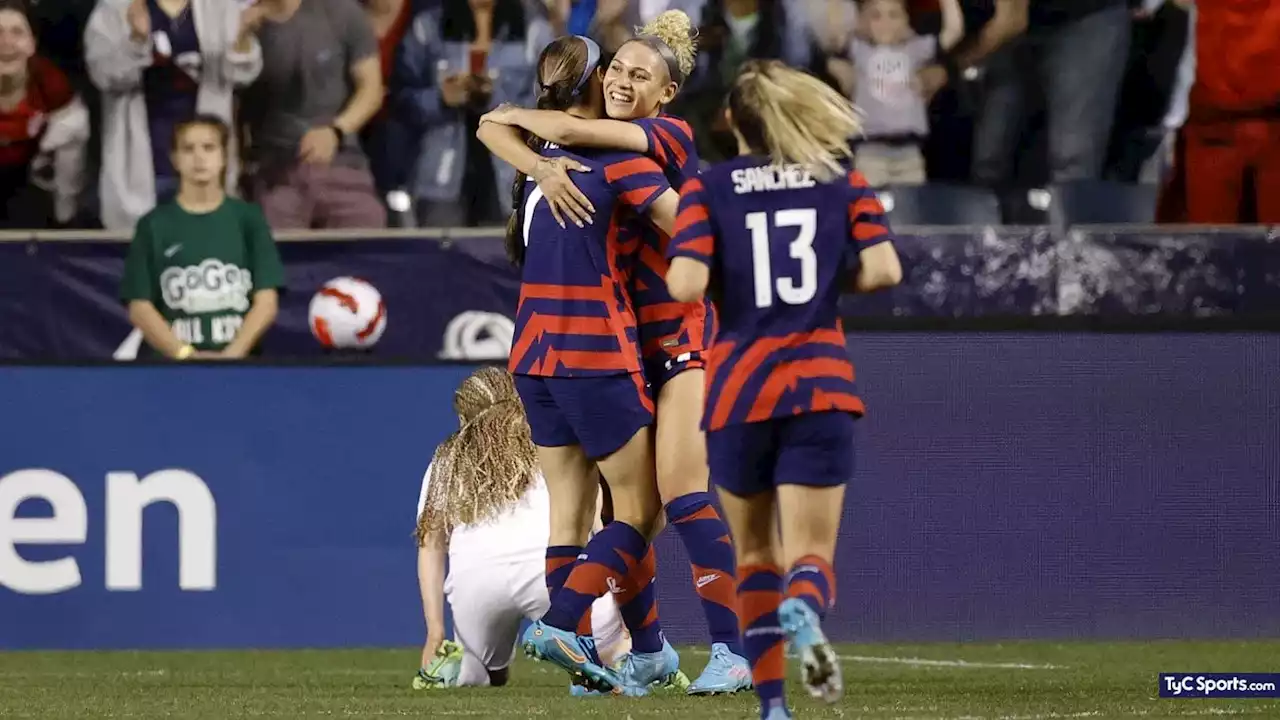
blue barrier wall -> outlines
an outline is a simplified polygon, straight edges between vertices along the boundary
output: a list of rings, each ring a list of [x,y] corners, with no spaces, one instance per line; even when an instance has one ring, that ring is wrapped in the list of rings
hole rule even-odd
[[[1080,227],[1063,236],[1035,227],[903,228],[894,242],[905,270],[903,284],[887,292],[843,298],[843,313],[862,318],[923,318],[1046,317],[1270,319],[1280,328],[1280,237],[1266,228]],[[507,260],[500,235],[480,232],[452,242],[414,236],[299,239],[279,243],[287,281],[278,319],[262,343],[266,357],[318,357],[323,351],[309,331],[307,308],[313,293],[327,280],[345,274],[365,278],[380,290],[387,308],[387,330],[372,353],[376,358],[432,361],[438,358],[487,360],[508,352],[519,288],[518,274]],[[0,358],[24,361],[132,359],[142,338],[132,332],[118,295],[126,244],[71,236],[55,242],[0,242]]]
[[[828,625],[837,639],[932,640],[1037,637],[1277,636],[1280,627],[1280,335],[904,334],[851,337],[851,348],[870,413],[860,426],[858,480],[850,487],[838,559],[839,603]],[[420,475],[436,442],[454,426],[448,400],[465,367],[148,367],[0,368],[0,648],[377,646],[415,644],[422,639],[410,531]],[[698,641],[702,622],[679,545],[668,533],[659,549],[661,609],[669,634],[677,641]],[[153,504],[143,512],[140,589],[130,589],[139,552],[129,545],[140,490],[131,474],[185,506],[186,559],[180,562],[178,515],[168,503]],[[50,523],[51,503],[33,498],[19,504],[16,524],[6,513],[32,489],[57,496],[58,524]],[[216,522],[208,523],[201,483],[216,502]],[[60,558],[76,561],[40,571],[27,564]],[[30,595],[41,583],[64,590]],[[75,485],[60,490],[59,474]]]

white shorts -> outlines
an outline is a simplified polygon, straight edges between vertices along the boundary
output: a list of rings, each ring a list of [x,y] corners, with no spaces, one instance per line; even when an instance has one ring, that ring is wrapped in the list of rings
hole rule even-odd
[[[451,567],[445,583],[445,592],[452,611],[455,638],[465,648],[458,686],[489,686],[489,672],[505,669],[512,662],[522,620],[539,620],[551,606],[545,582],[545,563],[538,562],[477,567]],[[593,636],[602,655],[609,655],[614,646],[625,638],[625,633],[617,607],[611,594],[596,600],[592,607]]]

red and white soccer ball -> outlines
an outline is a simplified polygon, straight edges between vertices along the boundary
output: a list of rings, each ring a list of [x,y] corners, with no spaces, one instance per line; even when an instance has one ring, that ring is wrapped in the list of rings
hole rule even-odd
[[[387,314],[385,304],[378,290],[366,281],[351,277],[339,277],[326,282],[314,295],[309,306],[309,325],[315,338],[325,347],[340,349],[367,349],[376,344],[386,329]]]

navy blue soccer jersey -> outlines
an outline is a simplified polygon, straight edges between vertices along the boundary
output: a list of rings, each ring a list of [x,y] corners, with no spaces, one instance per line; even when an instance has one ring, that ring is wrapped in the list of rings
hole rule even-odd
[[[708,362],[708,391],[702,427],[711,431],[730,425],[830,410],[862,414],[865,406],[857,395],[838,310],[838,299],[856,265],[858,252],[891,238],[882,205],[857,171],[821,183],[800,166],[774,167],[766,157],[744,156],[713,166],[683,186],[675,233],[667,255],[692,259],[710,266],[712,285],[718,288],[717,306],[719,327]]]
[[[622,222],[635,222],[670,185],[656,161],[633,152],[577,150],[571,151],[551,146],[542,152],[547,157],[568,156],[589,167],[591,172],[574,174],[575,183],[596,210],[593,225],[562,228],[555,222],[542,191],[529,179],[524,205],[517,213],[526,248],[513,346],[508,368],[514,374],[569,377],[599,376],[641,372],[636,315],[622,274],[618,271]]]
[[[629,283],[637,313],[642,354],[647,359],[659,359],[704,351],[710,346],[715,314],[709,302],[679,303],[666,290],[665,277],[668,265],[666,254],[670,238],[650,223],[633,223],[624,234],[624,245],[635,250],[634,261],[630,264]],[[631,120],[643,129],[648,139],[647,155],[659,163],[672,187],[678,189],[698,175],[700,163],[691,126],[682,119],[668,115]]]

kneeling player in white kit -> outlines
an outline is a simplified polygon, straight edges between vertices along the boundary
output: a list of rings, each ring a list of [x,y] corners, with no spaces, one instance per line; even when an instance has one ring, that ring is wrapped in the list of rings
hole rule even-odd
[[[545,555],[549,533],[549,497],[536,458],[525,414],[509,374],[502,368],[484,367],[467,377],[454,393],[454,407],[462,427],[439,446],[423,479],[418,505],[418,576],[428,634],[414,688],[505,685],[522,619],[537,620],[550,606],[545,579]],[[608,663],[628,650],[629,642],[611,595],[598,599],[593,606],[593,634],[602,657]],[[456,643],[444,638],[444,599],[446,594],[452,610]],[[446,553],[449,573],[445,579]]]

